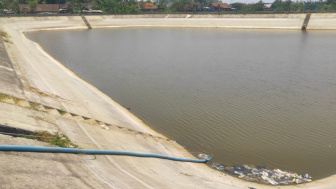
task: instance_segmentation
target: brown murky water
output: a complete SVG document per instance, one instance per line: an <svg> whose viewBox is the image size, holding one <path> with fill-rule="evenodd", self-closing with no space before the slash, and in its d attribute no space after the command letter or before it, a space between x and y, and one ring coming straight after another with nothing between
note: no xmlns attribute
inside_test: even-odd
<svg viewBox="0 0 336 189"><path fill-rule="evenodd" d="M121 104L128 105L133 113L142 119L150 126L159 132L175 140L192 152L207 152L213 154L213 161L229 165L240 165L244 164L259 165L297 172L301 174L310 173L316 180L336 173L336 35L335 31L312 31L306 32L294 31L205 29L157 28L125 28L123 29L103 29L79 31L50 31L28 33L28 37L37 42L49 53L81 77L95 86Z"/></svg>

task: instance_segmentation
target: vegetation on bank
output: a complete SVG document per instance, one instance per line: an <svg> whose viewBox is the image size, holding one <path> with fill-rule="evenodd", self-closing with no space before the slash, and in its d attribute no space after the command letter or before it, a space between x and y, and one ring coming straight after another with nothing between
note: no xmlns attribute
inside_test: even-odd
<svg viewBox="0 0 336 189"><path fill-rule="evenodd" d="M79 13L83 12L87 9L100 10L100 13L110 14L155 13L182 13L180 12L196 13L209 12L225 14L231 13L292 13L315 12L336 12L336 0L330 0L315 2L309 1L300 3L289 0L276 0L271 4L260 1L253 4L248 4L236 2L228 5L229 8L224 9L215 7L211 9L211 3L217 3L220 1L214 0L154 0L153 2L150 0L139 2L135 0L4 0L0 2L0 12L5 13L10 9L10 13L19 14L35 13L36 9L39 4L56 4L60 5L70 4L69 9L67 13ZM27 5L25 12L18 6L23 4ZM146 9L147 3L153 5L151 9Z"/></svg>
<svg viewBox="0 0 336 189"><path fill-rule="evenodd" d="M9 35L5 32L1 30L0 31L0 40L8 43L12 43L9 39ZM2 98L3 98L2 94L0 94L0 101L1 99Z"/></svg>
<svg viewBox="0 0 336 189"><path fill-rule="evenodd" d="M234 3L230 6L234 7L236 12L241 13L259 12L266 13L268 12L273 13L294 13L315 12L336 12L336 0L329 0L321 2L315 2L311 1L303 2L295 2L290 0L286 1L279 0L275 0L274 2L269 5L271 6L265 7L265 2L264 4L261 0L257 3L251 5L247 5L243 3Z"/></svg>
<svg viewBox="0 0 336 189"><path fill-rule="evenodd" d="M8 38L8 34L5 32L0 30L0 36L3 38Z"/></svg>
<svg viewBox="0 0 336 189"><path fill-rule="evenodd" d="M5 32L0 30L0 40L4 40L4 39L8 38L8 34ZM2 97L1 93L0 95L0 99Z"/></svg>
<svg viewBox="0 0 336 189"><path fill-rule="evenodd" d="M32 135L23 137L25 138L32 139L48 143L62 147L74 148L78 148L78 145L75 144L71 142L69 138L66 135L57 133L52 133L45 131L37 131L39 132L36 132Z"/></svg>

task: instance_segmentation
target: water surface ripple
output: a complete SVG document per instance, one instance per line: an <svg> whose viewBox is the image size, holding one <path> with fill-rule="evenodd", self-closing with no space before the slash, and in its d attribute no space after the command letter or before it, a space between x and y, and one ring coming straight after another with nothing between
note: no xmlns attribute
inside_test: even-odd
<svg viewBox="0 0 336 189"><path fill-rule="evenodd" d="M310 173L316 180L336 173L336 62L336 33L332 31L312 31L306 32L294 31L205 29L159 28L124 28L122 29L104 29L73 31L48 31L28 33L28 37L36 41L50 54L81 77L98 88L119 103L130 106L132 112L157 131L175 140L191 151L210 152L214 157L213 161L229 165L239 165L244 164L259 165L291 171L295 171L301 174Z"/></svg>

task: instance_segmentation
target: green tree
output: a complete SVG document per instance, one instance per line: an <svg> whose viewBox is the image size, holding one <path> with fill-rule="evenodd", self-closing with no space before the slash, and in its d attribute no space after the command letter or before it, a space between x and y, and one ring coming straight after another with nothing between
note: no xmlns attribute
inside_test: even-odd
<svg viewBox="0 0 336 189"><path fill-rule="evenodd" d="M8 6L11 1L7 0L2 0L4 1L0 2L2 7L2 9L7 9Z"/></svg>
<svg viewBox="0 0 336 189"><path fill-rule="evenodd" d="M183 12L186 4L186 1L180 0L178 0L174 2L171 8L173 12Z"/></svg>
<svg viewBox="0 0 336 189"><path fill-rule="evenodd" d="M121 13L127 13L127 8L126 3L123 3L117 0L99 0L101 1L97 1L98 5L98 6L103 12L108 13L112 13L116 14Z"/></svg>
<svg viewBox="0 0 336 189"><path fill-rule="evenodd" d="M289 0L284 3L282 5L284 11L290 11L291 5L292 4L291 0Z"/></svg>
<svg viewBox="0 0 336 189"><path fill-rule="evenodd" d="M140 11L138 7L135 5L133 4L129 6L128 13L140 13Z"/></svg>
<svg viewBox="0 0 336 189"><path fill-rule="evenodd" d="M56 4L57 3L56 0L45 0L46 4Z"/></svg>
<svg viewBox="0 0 336 189"><path fill-rule="evenodd" d="M10 7L14 13L19 14L20 14L20 9L18 5L18 0L17 2L16 0L12 2L10 6Z"/></svg>
<svg viewBox="0 0 336 189"><path fill-rule="evenodd" d="M2 10L5 9L7 5L6 2L7 1L0 1L0 11L4 11Z"/></svg>
<svg viewBox="0 0 336 189"><path fill-rule="evenodd" d="M212 3L218 3L218 0L198 0L199 3L200 1L201 5L204 5L202 6L207 7Z"/></svg>
<svg viewBox="0 0 336 189"><path fill-rule="evenodd" d="M64 4L68 1L65 0L55 0L55 4Z"/></svg>
<svg viewBox="0 0 336 189"><path fill-rule="evenodd" d="M292 3L291 6L290 10L296 12L303 12L304 8L304 4L300 3Z"/></svg>
<svg viewBox="0 0 336 189"><path fill-rule="evenodd" d="M276 0L271 4L271 8L274 10L281 7L282 5L282 0Z"/></svg>
<svg viewBox="0 0 336 189"><path fill-rule="evenodd" d="M168 12L169 10L167 6L167 4L164 4L162 3L157 5L159 10L163 12Z"/></svg>
<svg viewBox="0 0 336 189"><path fill-rule="evenodd" d="M315 8L315 3L313 2L306 2L306 11L309 12L313 12Z"/></svg>
<svg viewBox="0 0 336 189"><path fill-rule="evenodd" d="M84 9L84 0L71 0L70 2L72 10L72 12L77 13L82 13Z"/></svg>
<svg viewBox="0 0 336 189"><path fill-rule="evenodd" d="M237 10L238 11L239 11L243 10L244 6L244 4L242 3L234 3L230 5Z"/></svg>
<svg viewBox="0 0 336 189"><path fill-rule="evenodd" d="M336 0L327 0L327 4L329 5L333 5L336 6Z"/></svg>
<svg viewBox="0 0 336 189"><path fill-rule="evenodd" d="M154 3L158 6L166 6L167 7L168 0L158 0Z"/></svg>
<svg viewBox="0 0 336 189"><path fill-rule="evenodd" d="M28 4L28 1L26 0L19 0L18 3L21 4Z"/></svg>
<svg viewBox="0 0 336 189"><path fill-rule="evenodd" d="M37 5L37 0L33 1L30 1L29 4L29 8L31 13L35 13L35 12Z"/></svg>
<svg viewBox="0 0 336 189"><path fill-rule="evenodd" d="M328 12L335 11L336 10L336 6L332 4L327 4L325 8L326 11Z"/></svg>
<svg viewBox="0 0 336 189"><path fill-rule="evenodd" d="M260 0L260 1L252 6L252 9L255 11L263 11L264 3Z"/></svg>

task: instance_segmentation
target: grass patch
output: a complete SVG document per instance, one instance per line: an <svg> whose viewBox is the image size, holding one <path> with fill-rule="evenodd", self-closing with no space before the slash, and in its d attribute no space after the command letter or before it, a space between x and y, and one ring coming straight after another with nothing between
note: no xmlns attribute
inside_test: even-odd
<svg viewBox="0 0 336 189"><path fill-rule="evenodd" d="M4 38L8 38L10 36L5 32L0 30L0 36Z"/></svg>
<svg viewBox="0 0 336 189"><path fill-rule="evenodd" d="M4 42L12 44L13 42L7 38L3 38L3 40Z"/></svg>
<svg viewBox="0 0 336 189"><path fill-rule="evenodd" d="M57 109L58 112L62 115L66 114L67 112L63 110Z"/></svg>
<svg viewBox="0 0 336 189"><path fill-rule="evenodd" d="M25 136L25 138L31 139L39 141L45 142L62 147L73 148L78 148L78 145L75 144L71 142L69 138L66 135L58 133L59 132L53 133L52 133L45 131L37 131L39 132L35 132L33 135L29 136Z"/></svg>
<svg viewBox="0 0 336 189"><path fill-rule="evenodd" d="M19 106L21 99L14 97L12 97L12 98L17 106L18 104Z"/></svg>
<svg viewBox="0 0 336 189"><path fill-rule="evenodd" d="M33 110L39 111L40 104L33 102L29 102L30 105Z"/></svg>
<svg viewBox="0 0 336 189"><path fill-rule="evenodd" d="M0 30L0 39L5 42L8 43L12 43L11 39L10 41L9 38L10 36L5 32Z"/></svg>
<svg viewBox="0 0 336 189"><path fill-rule="evenodd" d="M2 93L0 93L0 101L2 101L2 100L10 98L10 96Z"/></svg>

